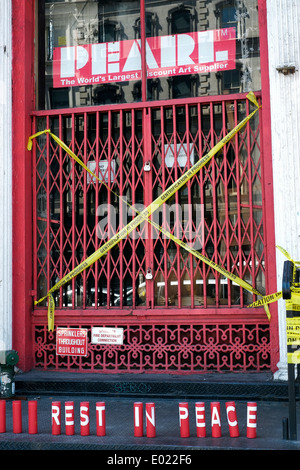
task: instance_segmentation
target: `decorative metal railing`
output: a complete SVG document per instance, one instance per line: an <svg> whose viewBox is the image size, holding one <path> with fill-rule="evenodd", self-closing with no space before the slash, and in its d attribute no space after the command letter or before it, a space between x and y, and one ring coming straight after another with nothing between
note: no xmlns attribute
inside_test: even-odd
<svg viewBox="0 0 300 470"><path fill-rule="evenodd" d="M245 94L180 100L34 112L33 119L33 132L48 128L69 146L102 181L95 180L46 134L36 139L33 147L34 235L34 278L36 298L42 298L54 284L98 248L136 215L134 209L140 210L149 204L250 112ZM269 366L268 336L269 330L265 314L246 308L253 300L253 296L174 243L149 224L144 223L106 255L58 291L55 299L57 325L121 325L125 330L125 342L115 350L111 347L90 345L89 354L84 360L55 358L53 347L54 335L46 332L46 304L34 308L33 319L36 354L36 366L98 371L143 371L189 372L213 370L260 370ZM266 280L263 195L262 152L260 141L261 123L258 114L195 176L154 214L154 220L219 265L248 282L264 294Z"/></svg>

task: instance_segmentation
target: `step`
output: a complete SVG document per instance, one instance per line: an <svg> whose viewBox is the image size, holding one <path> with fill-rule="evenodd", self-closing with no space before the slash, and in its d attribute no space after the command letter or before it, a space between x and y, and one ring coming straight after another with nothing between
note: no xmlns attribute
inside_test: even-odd
<svg viewBox="0 0 300 470"><path fill-rule="evenodd" d="M15 374L15 383L16 395L52 395L74 395L118 397L164 398L193 399L208 399L269 400L288 400L288 381L273 380L271 373L220 373L189 375L155 374L113 374L54 371L47 371L31 370L33 371ZM299 396L299 383L295 384L297 400Z"/></svg>

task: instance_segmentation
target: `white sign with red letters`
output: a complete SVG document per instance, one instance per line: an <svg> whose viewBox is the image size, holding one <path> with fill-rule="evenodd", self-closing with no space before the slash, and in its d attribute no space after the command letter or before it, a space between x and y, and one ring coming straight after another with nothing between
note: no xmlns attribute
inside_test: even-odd
<svg viewBox="0 0 300 470"><path fill-rule="evenodd" d="M59 355L85 356L87 356L87 344L88 338L87 333L87 329L81 328L57 328L56 335L56 354Z"/></svg>

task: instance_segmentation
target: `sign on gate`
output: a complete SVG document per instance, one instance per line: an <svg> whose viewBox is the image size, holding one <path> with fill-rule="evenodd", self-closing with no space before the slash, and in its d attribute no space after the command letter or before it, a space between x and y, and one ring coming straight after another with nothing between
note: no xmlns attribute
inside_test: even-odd
<svg viewBox="0 0 300 470"><path fill-rule="evenodd" d="M59 355L82 356L87 356L87 329L79 328L57 328L56 335L56 354Z"/></svg>
<svg viewBox="0 0 300 470"><path fill-rule="evenodd" d="M94 344L123 344L123 328L119 328L99 327L93 327L92 330L91 343Z"/></svg>

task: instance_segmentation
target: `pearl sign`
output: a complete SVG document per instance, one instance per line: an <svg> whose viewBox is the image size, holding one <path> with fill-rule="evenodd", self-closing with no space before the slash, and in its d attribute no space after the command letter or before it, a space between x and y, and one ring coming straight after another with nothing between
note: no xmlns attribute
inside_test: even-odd
<svg viewBox="0 0 300 470"><path fill-rule="evenodd" d="M151 78L222 71L235 69L236 47L236 28L225 28L221 29L147 38L146 43L146 55L147 77ZM58 47L54 49L53 62L53 87L65 87L137 80L141 80L141 39L92 44L76 46Z"/></svg>

